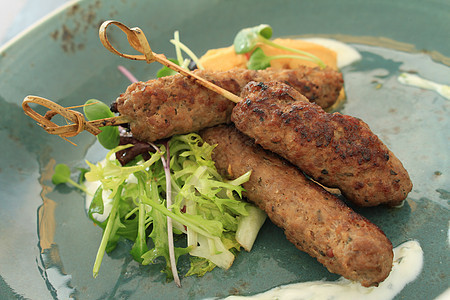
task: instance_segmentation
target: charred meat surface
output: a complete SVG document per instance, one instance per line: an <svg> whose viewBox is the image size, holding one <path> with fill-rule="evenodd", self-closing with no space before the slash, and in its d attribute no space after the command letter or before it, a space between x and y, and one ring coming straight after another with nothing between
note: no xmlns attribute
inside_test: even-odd
<svg viewBox="0 0 450 300"><path fill-rule="evenodd" d="M234 103L179 74L178 74L144 82L140 82L130 85L125 92L119 96L113 106L122 115L130 119L131 130L134 137L140 140L150 142L177 134L189 133L204 128L230 122L230 118ZM342 74L330 69L321 69L305 67L293 70L251 70L241 69L219 72L196 70L196 74L233 93L239 95L243 87L252 80L259 81L278 80L292 86L297 89L309 99L325 108L335 103L343 86Z"/></svg>
<svg viewBox="0 0 450 300"><path fill-rule="evenodd" d="M249 138L238 131L232 126L221 125L203 130L200 133L205 142L217 145L213 153L213 159L219 172L224 176L233 179L252 169L250 180L243 185L246 190L246 197L266 212L273 223L282 228L290 241L299 249L314 257L331 272L339 274L349 279L358 281L364 286L376 285L387 277L391 269L393 257L392 244L380 229L363 217L353 211L335 196L329 193L315 183L307 179L300 170L274 153L266 151L256 144Z"/></svg>
<svg viewBox="0 0 450 300"><path fill-rule="evenodd" d="M260 82L251 82L243 90L241 96L244 100L235 106L231 119L239 130L254 139L257 144L284 157L314 179L326 186L339 188L345 197L351 201L362 206L373 206L381 204L387 204L393 206L401 204L413 187L408 174L402 164L361 119L336 113L327 113L317 105L309 102L306 98L297 91L287 85L277 82L264 83Z"/></svg>

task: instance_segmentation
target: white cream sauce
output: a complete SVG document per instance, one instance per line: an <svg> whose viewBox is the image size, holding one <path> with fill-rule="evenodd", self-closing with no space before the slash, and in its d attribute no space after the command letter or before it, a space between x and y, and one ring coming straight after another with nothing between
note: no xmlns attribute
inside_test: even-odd
<svg viewBox="0 0 450 300"><path fill-rule="evenodd" d="M407 73L403 73L398 77L398 81L403 84L416 87L434 91L438 93L442 96L449 100L450 100L450 87L449 85L439 84L435 82L425 79L413 74Z"/></svg>
<svg viewBox="0 0 450 300"><path fill-rule="evenodd" d="M394 249L394 260L392 270L388 278L377 287L363 288L359 283L348 280L342 277L336 281L320 281L304 282L286 285L274 288L266 292L252 296L247 297L237 296L231 296L226 298L227 300L248 299L268 300L277 299L289 300L310 299L331 299L335 300L342 299L354 299L377 300L392 299L409 283L415 280L422 270L423 262L423 253L422 249L417 241L408 241L399 246Z"/></svg>
<svg viewBox="0 0 450 300"><path fill-rule="evenodd" d="M361 60L362 57L358 51L352 47L342 42L332 39L325 38L321 38L315 37L317 38L301 38L303 40L320 45L336 52L337 56L337 67L342 68L351 64L357 61Z"/></svg>
<svg viewBox="0 0 450 300"><path fill-rule="evenodd" d="M440 295L436 298L433 300L446 300L450 299L450 288L449 288Z"/></svg>

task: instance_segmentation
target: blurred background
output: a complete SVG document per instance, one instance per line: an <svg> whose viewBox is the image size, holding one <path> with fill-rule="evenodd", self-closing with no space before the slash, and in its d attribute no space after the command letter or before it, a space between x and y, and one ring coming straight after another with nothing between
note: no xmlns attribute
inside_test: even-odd
<svg viewBox="0 0 450 300"><path fill-rule="evenodd" d="M72 0L16 0L12 1L8 0L0 0L0 47L5 44L24 30L55 10L56 10L70 2L75 2Z"/></svg>

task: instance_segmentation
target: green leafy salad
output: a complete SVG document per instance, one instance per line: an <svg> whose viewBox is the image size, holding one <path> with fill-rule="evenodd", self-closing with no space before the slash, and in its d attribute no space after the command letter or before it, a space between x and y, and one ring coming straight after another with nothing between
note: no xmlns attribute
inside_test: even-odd
<svg viewBox="0 0 450 300"><path fill-rule="evenodd" d="M230 267L241 247L249 251L265 218L265 214L261 210L242 200L242 184L248 180L250 172L232 181L226 181L218 173L211 158L214 147L202 141L198 134L193 133L173 137L164 145L153 145L155 150L150 159L145 161L140 157L123 167L116 158L115 153L133 145L118 146L109 151L105 159L95 165L87 161L89 169L83 174L87 182L82 186L70 179L70 171L66 165L59 165L55 168L54 183L72 183L86 192L88 198L91 202L87 214L92 221L103 229L103 235L94 265L93 276L97 276L104 253L113 251L122 238L133 242L130 253L135 260L144 265L152 264L159 257L163 257L166 262L165 272L168 279L176 278L176 262L180 256L189 253L191 257L191 266L186 275L203 275L217 266L226 269ZM174 246L173 239L181 240L184 235L184 246Z"/></svg>

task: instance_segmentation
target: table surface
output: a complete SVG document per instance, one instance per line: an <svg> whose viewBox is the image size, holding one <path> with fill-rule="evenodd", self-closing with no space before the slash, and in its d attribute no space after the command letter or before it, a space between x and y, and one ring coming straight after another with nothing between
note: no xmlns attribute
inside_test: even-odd
<svg viewBox="0 0 450 300"><path fill-rule="evenodd" d="M0 47L4 45L9 41L50 13L69 2L74 2L71 0L16 0L12 1L6 0L0 0Z"/></svg>

